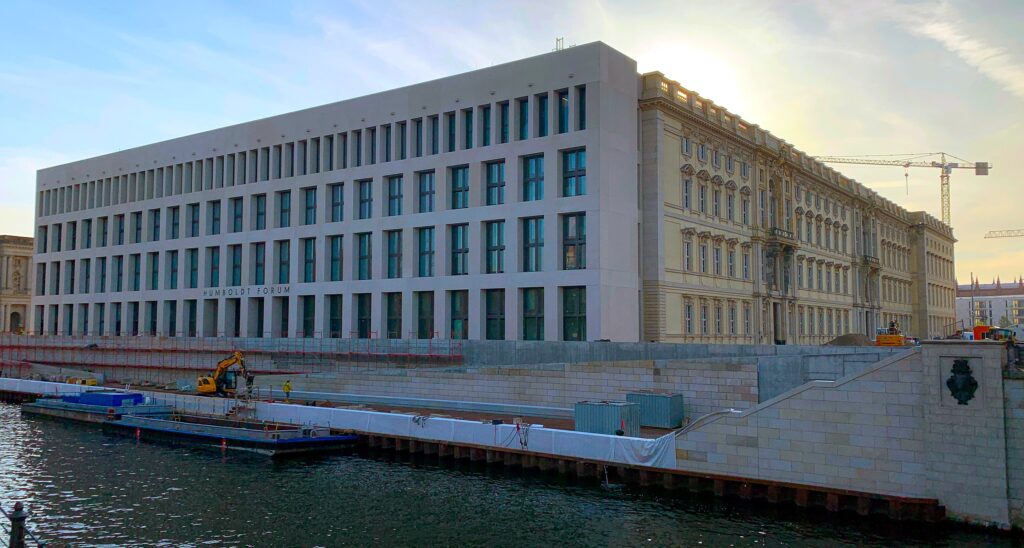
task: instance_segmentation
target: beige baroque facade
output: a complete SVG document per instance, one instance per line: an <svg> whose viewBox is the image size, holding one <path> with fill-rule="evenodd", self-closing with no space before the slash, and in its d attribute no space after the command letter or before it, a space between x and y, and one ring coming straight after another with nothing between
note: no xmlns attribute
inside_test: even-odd
<svg viewBox="0 0 1024 548"><path fill-rule="evenodd" d="M951 229L924 212L909 212L823 164L780 139L656 72L642 75L640 87L642 250L642 333L645 340L685 342L816 344L846 333L870 334L896 320L909 335L930 338L946 335L954 321L953 235Z"/></svg>
<svg viewBox="0 0 1024 548"><path fill-rule="evenodd" d="M26 325L31 325L28 321L31 297L31 287L29 271L33 253L33 239L29 237L2 235L0 239L0 332L23 332Z"/></svg>

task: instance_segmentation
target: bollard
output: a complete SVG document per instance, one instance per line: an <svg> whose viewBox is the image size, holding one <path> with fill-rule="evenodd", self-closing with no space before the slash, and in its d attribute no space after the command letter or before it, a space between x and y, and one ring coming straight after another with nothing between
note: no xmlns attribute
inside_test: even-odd
<svg viewBox="0 0 1024 548"><path fill-rule="evenodd" d="M25 524L28 514L24 509L22 502L16 502L14 506L14 511L9 515L11 523L10 536L8 544L9 548L26 548L25 539L26 533Z"/></svg>

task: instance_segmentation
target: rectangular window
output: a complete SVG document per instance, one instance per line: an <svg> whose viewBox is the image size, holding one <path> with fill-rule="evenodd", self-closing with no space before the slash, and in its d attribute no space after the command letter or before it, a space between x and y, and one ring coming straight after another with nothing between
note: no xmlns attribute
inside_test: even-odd
<svg viewBox="0 0 1024 548"><path fill-rule="evenodd" d="M431 154L437 155L439 151L439 120L438 116L430 116L431 148Z"/></svg>
<svg viewBox="0 0 1024 548"><path fill-rule="evenodd" d="M369 164L375 164L377 159L377 133L376 128L367 128L367 136L369 147Z"/></svg>
<svg viewBox="0 0 1024 548"><path fill-rule="evenodd" d="M149 241L155 242L160 240L161 211L158 209L154 209L150 211L150 237ZM88 243L89 231L90 226L87 221L83 222L84 234L86 240L86 244L83 247L87 249L89 247Z"/></svg>
<svg viewBox="0 0 1024 548"><path fill-rule="evenodd" d="M742 225L750 225L749 213L750 215L750 203L748 198L741 198L741 209Z"/></svg>
<svg viewBox="0 0 1024 548"><path fill-rule="evenodd" d="M721 247L715 246L713 252L714 275L722 275L722 270L721 257L722 253Z"/></svg>
<svg viewBox="0 0 1024 548"><path fill-rule="evenodd" d="M700 273L705 274L708 272L707 265L707 254L708 248L707 244L702 243L699 247L699 261Z"/></svg>
<svg viewBox="0 0 1024 548"><path fill-rule="evenodd" d="M709 332L709 309L707 305L701 305L701 333L706 336Z"/></svg>
<svg viewBox="0 0 1024 548"><path fill-rule="evenodd" d="M688 271L692 271L692 243L688 241L683 242L683 264L684 270Z"/></svg>
<svg viewBox="0 0 1024 548"><path fill-rule="evenodd" d="M485 312L485 338L488 340L505 340L505 289L488 289L484 290Z"/></svg>
<svg viewBox="0 0 1024 548"><path fill-rule="evenodd" d="M732 193L728 193L726 199L726 218L730 221L734 221L734 196Z"/></svg>
<svg viewBox="0 0 1024 548"><path fill-rule="evenodd" d="M417 338L422 339L430 339L434 338L434 293L431 291L420 291L415 293L415 300L417 323Z"/></svg>
<svg viewBox="0 0 1024 548"><path fill-rule="evenodd" d="M481 106L482 129L482 146L491 146L491 141L492 122L491 117L491 108L490 104L482 107Z"/></svg>
<svg viewBox="0 0 1024 548"><path fill-rule="evenodd" d="M370 280L372 275L371 268L372 252L371 233L356 233L357 247L357 274L356 278L359 280Z"/></svg>
<svg viewBox="0 0 1024 548"><path fill-rule="evenodd" d="M238 286L242 285L242 246L239 244L229 246L230 264L231 268L230 275L230 281L229 285L234 286Z"/></svg>
<svg viewBox="0 0 1024 548"><path fill-rule="evenodd" d="M106 290L107 266L107 259L103 257L99 257L97 260L97 276L96 293L104 293ZM171 288L176 290L177 256L177 251L172 251L174 258L172 265L172 281L175 285Z"/></svg>
<svg viewBox="0 0 1024 548"><path fill-rule="evenodd" d="M315 274L316 270L316 238L301 238L303 269L302 282L307 283L315 282L316 278Z"/></svg>
<svg viewBox="0 0 1024 548"><path fill-rule="evenodd" d="M707 213L706 202L707 189L705 185L698 185L698 211L701 213Z"/></svg>
<svg viewBox="0 0 1024 548"><path fill-rule="evenodd" d="M692 153L692 145L691 141L689 137L683 137L681 144L681 151L683 155L690 156Z"/></svg>
<svg viewBox="0 0 1024 548"><path fill-rule="evenodd" d="M714 217L720 217L721 209L721 192L718 190L714 190L712 194L712 213Z"/></svg>
<svg viewBox="0 0 1024 548"><path fill-rule="evenodd" d="M218 235L221 231L221 204L219 200L209 201L207 205L209 225L207 235Z"/></svg>
<svg viewBox="0 0 1024 548"><path fill-rule="evenodd" d="M253 284L258 285L263 285L266 279L265 272L266 265L265 248L265 243L261 242L252 244L251 250L253 255L254 270L253 268Z"/></svg>
<svg viewBox="0 0 1024 548"><path fill-rule="evenodd" d="M446 148L447 152L452 152L456 150L456 116L454 112L444 114L447 128L447 146Z"/></svg>
<svg viewBox="0 0 1024 548"><path fill-rule="evenodd" d="M546 137L548 133L549 103L548 94L545 93L537 96L538 116L538 130L537 128L538 137Z"/></svg>
<svg viewBox="0 0 1024 548"><path fill-rule="evenodd" d="M276 241L277 269L277 284L286 284L290 282L290 240Z"/></svg>
<svg viewBox="0 0 1024 548"><path fill-rule="evenodd" d="M557 92L558 124L557 131L559 134L566 133L569 127L569 109L568 90L562 90Z"/></svg>
<svg viewBox="0 0 1024 548"><path fill-rule="evenodd" d="M339 338L343 336L342 330L343 324L343 296L338 294L326 295L326 301L328 320L328 336L331 338Z"/></svg>
<svg viewBox="0 0 1024 548"><path fill-rule="evenodd" d="M471 149L473 146L473 110L468 109L463 112L464 149Z"/></svg>
<svg viewBox="0 0 1024 548"><path fill-rule="evenodd" d="M188 264L188 271L189 277L188 288L193 289L198 288L199 261L198 250L197 248L187 249L186 253Z"/></svg>
<svg viewBox="0 0 1024 548"><path fill-rule="evenodd" d="M390 162L392 154L392 144L393 130L391 125L385 125L384 128L383 143L384 141L384 155L383 162Z"/></svg>
<svg viewBox="0 0 1024 548"><path fill-rule="evenodd" d="M683 182L683 209L692 209L692 180L686 178Z"/></svg>
<svg viewBox="0 0 1024 548"><path fill-rule="evenodd" d="M743 271L743 279L750 279L750 255L748 252L744 252L743 255L742 265Z"/></svg>
<svg viewBox="0 0 1024 548"><path fill-rule="evenodd" d="M229 203L231 219L231 231L236 233L238 232L242 232L243 228L243 205L241 196L235 198L231 198Z"/></svg>
<svg viewBox="0 0 1024 548"><path fill-rule="evenodd" d="M414 122L414 151L415 157L422 157L423 153L423 123L422 119L416 119Z"/></svg>
<svg viewBox="0 0 1024 548"><path fill-rule="evenodd" d="M450 338L461 340L468 338L468 291L463 290L449 292L450 300Z"/></svg>
<svg viewBox="0 0 1024 548"><path fill-rule="evenodd" d="M344 183L337 183L329 185L330 201L330 222L340 222L344 220Z"/></svg>
<svg viewBox="0 0 1024 548"><path fill-rule="evenodd" d="M523 327L522 340L544 340L544 288L526 288L522 290L522 319Z"/></svg>
<svg viewBox="0 0 1024 548"><path fill-rule="evenodd" d="M433 212L435 204L435 184L433 171L427 171L418 173L418 212L421 213Z"/></svg>
<svg viewBox="0 0 1024 548"><path fill-rule="evenodd" d="M123 214L115 216L115 230L116 236L115 241L115 245L123 245L125 240L125 216ZM60 251L59 235L60 229L60 225L56 225L55 232L56 237L54 243L54 251ZM198 236L198 211L196 213L195 230L195 236ZM193 204L188 207L195 207L197 211L198 209L198 204Z"/></svg>
<svg viewBox="0 0 1024 548"><path fill-rule="evenodd" d="M405 122L400 122L398 125L398 159L403 160L407 158L407 126Z"/></svg>
<svg viewBox="0 0 1024 548"><path fill-rule="evenodd" d="M168 239L178 239L180 236L180 207L178 206L168 208L168 212L170 217L170 225L168 231ZM105 218L101 220L102 237L101 235L101 246L105 245L106 239L106 225Z"/></svg>
<svg viewBox="0 0 1024 548"><path fill-rule="evenodd" d="M584 148L578 150L564 151L562 159L563 160L562 185L563 196L577 196L586 194L586 152Z"/></svg>
<svg viewBox="0 0 1024 548"><path fill-rule="evenodd" d="M291 210L291 191L281 191L276 194L277 198L278 212L278 228L285 228L291 226L290 216Z"/></svg>
<svg viewBox="0 0 1024 548"><path fill-rule="evenodd" d="M585 130L587 127L586 119L587 120L586 86L579 86L576 88L577 92L577 130Z"/></svg>
<svg viewBox="0 0 1024 548"><path fill-rule="evenodd" d="M311 225L316 223L317 203L316 187L311 187L302 189L304 210L303 223L305 225Z"/></svg>
<svg viewBox="0 0 1024 548"><path fill-rule="evenodd" d="M369 219L372 215L372 204L373 200L372 193L372 180L357 181L358 195L358 219Z"/></svg>
<svg viewBox="0 0 1024 548"><path fill-rule="evenodd" d="M387 278L402 278L402 230L385 231L385 235L387 246Z"/></svg>
<svg viewBox="0 0 1024 548"><path fill-rule="evenodd" d="M562 215L563 268L567 270L578 269L584 269L586 265L586 218L584 213Z"/></svg>
<svg viewBox="0 0 1024 548"><path fill-rule="evenodd" d="M329 281L341 281L343 278L343 235L334 235L328 237L329 277Z"/></svg>
<svg viewBox="0 0 1024 548"><path fill-rule="evenodd" d="M499 143L507 143L509 140L510 116L510 105L507 101L499 104Z"/></svg>
<svg viewBox="0 0 1024 548"><path fill-rule="evenodd" d="M106 247L108 243L108 234L109 224L108 217L103 217L99 219L99 236L98 247ZM45 230L40 242L43 248L41 251L46 252L45 246L46 244ZM179 209L178 207L170 208L174 213L172 219L177 217ZM175 230L173 238L178 238L177 233Z"/></svg>
<svg viewBox="0 0 1024 548"><path fill-rule="evenodd" d="M523 201L529 201L542 200L544 192L544 155L533 155L522 158L523 166Z"/></svg>
<svg viewBox="0 0 1024 548"><path fill-rule="evenodd" d="M727 253L727 273L729 277L735 277L735 251L729 250Z"/></svg>
<svg viewBox="0 0 1024 548"><path fill-rule="evenodd" d="M468 274L469 251L468 242L468 224L450 225L450 240L451 252L450 275L464 275Z"/></svg>
<svg viewBox="0 0 1024 548"><path fill-rule="evenodd" d="M358 338L370 338L372 321L371 320L372 309L371 300L372 295L368 293L355 294L356 320L356 334Z"/></svg>
<svg viewBox="0 0 1024 548"><path fill-rule="evenodd" d="M311 295L304 295L299 297L299 301L301 317L301 326L299 336L303 338L312 338L314 335L316 314L315 313L315 297Z"/></svg>
<svg viewBox="0 0 1024 548"><path fill-rule="evenodd" d="M693 304L687 303L684 307L684 312L685 330L687 334L691 334L694 332L693 327Z"/></svg>
<svg viewBox="0 0 1024 548"><path fill-rule="evenodd" d="M209 263L207 287L219 287L220 277L220 247L208 247L207 252Z"/></svg>
<svg viewBox="0 0 1024 548"><path fill-rule="evenodd" d="M468 166L459 166L450 168L451 201L450 206L451 209L458 209L467 208L469 204L469 173Z"/></svg>
<svg viewBox="0 0 1024 548"><path fill-rule="evenodd" d="M133 212L131 217L133 234L132 243L142 243L142 212ZM69 241L69 245L71 249L74 249L74 231L75 233L74 224L70 224L68 232L70 236Z"/></svg>
<svg viewBox="0 0 1024 548"><path fill-rule="evenodd" d="M386 333L387 338L392 339L402 339L402 293L395 293L385 293L385 311Z"/></svg>
<svg viewBox="0 0 1024 548"><path fill-rule="evenodd" d="M518 112L518 140L525 140L529 138L529 123L528 125L529 118L528 99L523 99L517 100Z"/></svg>
<svg viewBox="0 0 1024 548"><path fill-rule="evenodd" d="M505 200L505 165L504 160L486 163L486 190L487 194L486 201L487 205L495 205L504 204Z"/></svg>
<svg viewBox="0 0 1024 548"><path fill-rule="evenodd" d="M564 287L562 291L563 303L562 301L563 317L562 328L564 341L586 341L586 291L585 287Z"/></svg>
<svg viewBox="0 0 1024 548"><path fill-rule="evenodd" d="M486 273L500 273L504 272L505 235L504 236L505 222L500 220L485 223L486 249Z"/></svg>
<svg viewBox="0 0 1024 548"><path fill-rule="evenodd" d="M388 200L388 216L396 216L402 214L403 184L403 180L402 176L391 176L387 178Z"/></svg>
<svg viewBox="0 0 1024 548"><path fill-rule="evenodd" d="M266 194L260 194L253 196L254 222L254 230L262 230L266 229L266 216L267 212L266 203Z"/></svg>
<svg viewBox="0 0 1024 548"><path fill-rule="evenodd" d="M543 217L523 218L523 272L538 272L542 270L542 258L544 242L544 221Z"/></svg>
<svg viewBox="0 0 1024 548"><path fill-rule="evenodd" d="M417 229L417 254L418 258L417 265L417 276L422 277L430 277L434 275L434 227L423 227Z"/></svg>

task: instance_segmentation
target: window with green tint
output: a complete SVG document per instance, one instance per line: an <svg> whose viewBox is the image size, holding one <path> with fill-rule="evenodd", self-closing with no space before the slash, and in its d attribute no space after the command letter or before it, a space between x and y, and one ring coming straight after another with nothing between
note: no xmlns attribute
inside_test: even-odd
<svg viewBox="0 0 1024 548"><path fill-rule="evenodd" d="M522 158L523 166L523 201L533 201L543 199L544 193L544 155L533 155Z"/></svg>
<svg viewBox="0 0 1024 548"><path fill-rule="evenodd" d="M403 180L402 176L392 176L387 178L388 198L388 216L396 216L402 214L403 184Z"/></svg>
<svg viewBox="0 0 1024 548"><path fill-rule="evenodd" d="M302 190L304 206L304 214L303 223L306 225L311 225L316 223L316 213L317 207L316 192L316 188L306 188Z"/></svg>
<svg viewBox="0 0 1024 548"><path fill-rule="evenodd" d="M255 285L264 285L266 278L265 274L266 268L266 245L262 242L252 244L251 251L253 255L253 278L252 283Z"/></svg>
<svg viewBox="0 0 1024 548"><path fill-rule="evenodd" d="M199 264L198 248L187 249L187 251L189 274L189 281L188 288L198 288ZM117 260L116 267L118 288L120 289L121 263Z"/></svg>
<svg viewBox="0 0 1024 548"><path fill-rule="evenodd" d="M450 305L450 317L451 321L450 328L450 338L454 340L463 340L468 338L468 291L465 290L449 291Z"/></svg>
<svg viewBox="0 0 1024 548"><path fill-rule="evenodd" d="M563 317L563 323L562 328L564 341L583 341L587 340L586 331L586 291L585 287L564 287L562 291L563 303L562 301Z"/></svg>
<svg viewBox="0 0 1024 548"><path fill-rule="evenodd" d="M509 140L510 116L510 106L509 102L504 102L499 105L499 143L507 143Z"/></svg>
<svg viewBox="0 0 1024 548"><path fill-rule="evenodd" d="M301 316L302 320L301 335L302 338L313 338L315 329L315 297L311 295L305 295L300 297Z"/></svg>
<svg viewBox="0 0 1024 548"><path fill-rule="evenodd" d="M343 278L343 266L342 262L343 254L343 236L339 235L328 236L329 274L329 281L341 281Z"/></svg>
<svg viewBox="0 0 1024 548"><path fill-rule="evenodd" d="M221 233L221 204L219 200L215 201L210 201L207 206L209 214L209 223L208 235L217 235Z"/></svg>
<svg viewBox="0 0 1024 548"><path fill-rule="evenodd" d="M529 138L529 114L528 99L521 99L517 101L518 109L518 140L525 140Z"/></svg>
<svg viewBox="0 0 1024 548"><path fill-rule="evenodd" d="M433 339L435 330L434 327L434 291L420 291L415 293L417 325L417 338L422 339Z"/></svg>
<svg viewBox="0 0 1024 548"><path fill-rule="evenodd" d="M523 218L523 272L538 272L542 270L542 260L544 241L543 237L544 225L544 221L543 217Z"/></svg>
<svg viewBox="0 0 1024 548"><path fill-rule="evenodd" d="M371 334L371 316L372 312L371 305L371 294L365 293L355 295L356 315L356 329L358 338L370 338Z"/></svg>
<svg viewBox="0 0 1024 548"><path fill-rule="evenodd" d="M460 224L450 226L450 240L451 252L450 275L464 275L468 274L468 260L469 256L468 237L468 224Z"/></svg>
<svg viewBox="0 0 1024 548"><path fill-rule="evenodd" d="M327 306L328 326L328 336L331 338L341 338L343 335L342 331L343 325L343 295L337 294L326 295L325 301Z"/></svg>
<svg viewBox="0 0 1024 548"><path fill-rule="evenodd" d="M440 144L439 143L440 139L439 134L439 121L438 116L430 116L431 148L431 154L438 154Z"/></svg>
<svg viewBox="0 0 1024 548"><path fill-rule="evenodd" d="M567 90L562 90L557 92L558 124L557 131L559 134L566 133L569 129L569 95Z"/></svg>
<svg viewBox="0 0 1024 548"><path fill-rule="evenodd" d="M582 195L586 195L586 152L584 148L578 150L564 151L562 154L562 186L563 196L569 197Z"/></svg>
<svg viewBox="0 0 1024 548"><path fill-rule="evenodd" d="M523 327L522 340L544 340L544 292L543 288L526 288L522 290L522 317Z"/></svg>
<svg viewBox="0 0 1024 548"><path fill-rule="evenodd" d="M567 214L562 216L563 262L563 268L569 270L586 268L586 218L584 212L574 214Z"/></svg>
<svg viewBox="0 0 1024 548"><path fill-rule="evenodd" d="M384 232L387 244L387 278L402 278L402 230L392 230Z"/></svg>
<svg viewBox="0 0 1024 548"><path fill-rule="evenodd" d="M402 339L402 293L385 293L385 308L386 336L390 339Z"/></svg>
<svg viewBox="0 0 1024 548"><path fill-rule="evenodd" d="M586 86L580 86L576 88L577 92L577 130L585 130L587 126L586 123L587 115Z"/></svg>
<svg viewBox="0 0 1024 548"><path fill-rule="evenodd" d="M501 220L497 221L490 221L485 224L486 246L486 273L504 273L505 234L504 236L505 222Z"/></svg>
<svg viewBox="0 0 1024 548"><path fill-rule="evenodd" d="M277 283L282 284L290 283L290 241L287 240L277 241Z"/></svg>
<svg viewBox="0 0 1024 548"><path fill-rule="evenodd" d="M487 340L505 340L505 289L489 289L484 291L485 311L485 336Z"/></svg>
<svg viewBox="0 0 1024 548"><path fill-rule="evenodd" d="M358 189L358 195L359 199L358 206L358 219L369 219L372 215L372 204L373 200L372 191L372 180L357 181Z"/></svg>
<svg viewBox="0 0 1024 548"><path fill-rule="evenodd" d="M548 94L537 95L538 123L537 133L539 137L546 137L548 134L549 108L549 103Z"/></svg>
<svg viewBox="0 0 1024 548"><path fill-rule="evenodd" d="M242 285L242 247L240 244L237 244L229 246L230 262L231 260L230 283L231 286L238 286Z"/></svg>
<svg viewBox="0 0 1024 548"><path fill-rule="evenodd" d="M422 277L430 277L434 275L434 239L435 231L433 227L417 228L417 249L418 257L417 276Z"/></svg>
<svg viewBox="0 0 1024 548"><path fill-rule="evenodd" d="M445 117L447 129L447 144L446 148L447 152L452 152L456 150L456 121L455 112L450 113L446 113Z"/></svg>
<svg viewBox="0 0 1024 548"><path fill-rule="evenodd" d="M467 208L469 204L469 173L468 166L459 166L450 168L451 201L450 206L451 209L458 209Z"/></svg>
<svg viewBox="0 0 1024 548"><path fill-rule="evenodd" d="M254 220L254 230L261 230L266 229L266 215L267 211L266 206L266 194L261 194L253 196Z"/></svg>
<svg viewBox="0 0 1024 548"><path fill-rule="evenodd" d="M208 287L220 287L220 247L208 247L208 255L210 267L209 266Z"/></svg>
<svg viewBox="0 0 1024 548"><path fill-rule="evenodd" d="M491 109L490 105L481 107L482 129L482 133L481 138L482 142L482 146L487 146L491 145L491 132L492 128Z"/></svg>
<svg viewBox="0 0 1024 548"><path fill-rule="evenodd" d="M505 203L505 188L506 184L505 177L505 161L495 161L486 164L486 205L498 205Z"/></svg>
<svg viewBox="0 0 1024 548"><path fill-rule="evenodd" d="M474 143L473 136L473 126L474 122L473 117L473 110L468 109L463 112L463 122L464 144L464 149L471 149Z"/></svg>
<svg viewBox="0 0 1024 548"><path fill-rule="evenodd" d="M278 219L278 228L284 228L291 226L291 191L282 191L277 193Z"/></svg>
<svg viewBox="0 0 1024 548"><path fill-rule="evenodd" d="M316 257L315 238L303 238L301 241L302 249L303 271L302 281L306 283L316 282L315 270L316 272Z"/></svg>
<svg viewBox="0 0 1024 548"><path fill-rule="evenodd" d="M418 180L418 213L434 212L435 198L435 183L433 170L426 172L421 172L417 174Z"/></svg>
<svg viewBox="0 0 1024 548"><path fill-rule="evenodd" d="M371 233L361 233L356 234L357 242L357 280L367 280L371 279L371 262L372 256Z"/></svg>
<svg viewBox="0 0 1024 548"><path fill-rule="evenodd" d="M339 222L344 220L344 183L337 183L329 186L330 200L330 222Z"/></svg>
<svg viewBox="0 0 1024 548"><path fill-rule="evenodd" d="M243 231L243 203L241 197L237 197L230 200L231 218L232 225L231 228L232 232L238 233Z"/></svg>

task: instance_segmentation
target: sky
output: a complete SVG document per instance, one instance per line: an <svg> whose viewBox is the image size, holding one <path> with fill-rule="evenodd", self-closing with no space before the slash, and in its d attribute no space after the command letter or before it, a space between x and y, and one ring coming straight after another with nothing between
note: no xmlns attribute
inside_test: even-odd
<svg viewBox="0 0 1024 548"><path fill-rule="evenodd" d="M946 151L969 161L988 161L994 166L988 178L961 169L952 176L952 221L956 238L956 271L961 284L971 277L1012 279L1024 273L1024 238L983 239L988 230L1024 228L1020 204L1024 194L1018 161L1024 160L1024 1L942 1L886 2L875 0L558 1L304 2L61 2L0 0L0 20L7 22L0 36L0 234L32 235L36 169L441 77L551 51L558 36L569 45L601 40L635 59L641 72L657 70L812 155L861 155ZM912 168L907 191L902 167L838 166L839 170L902 206L940 216L938 170Z"/></svg>

